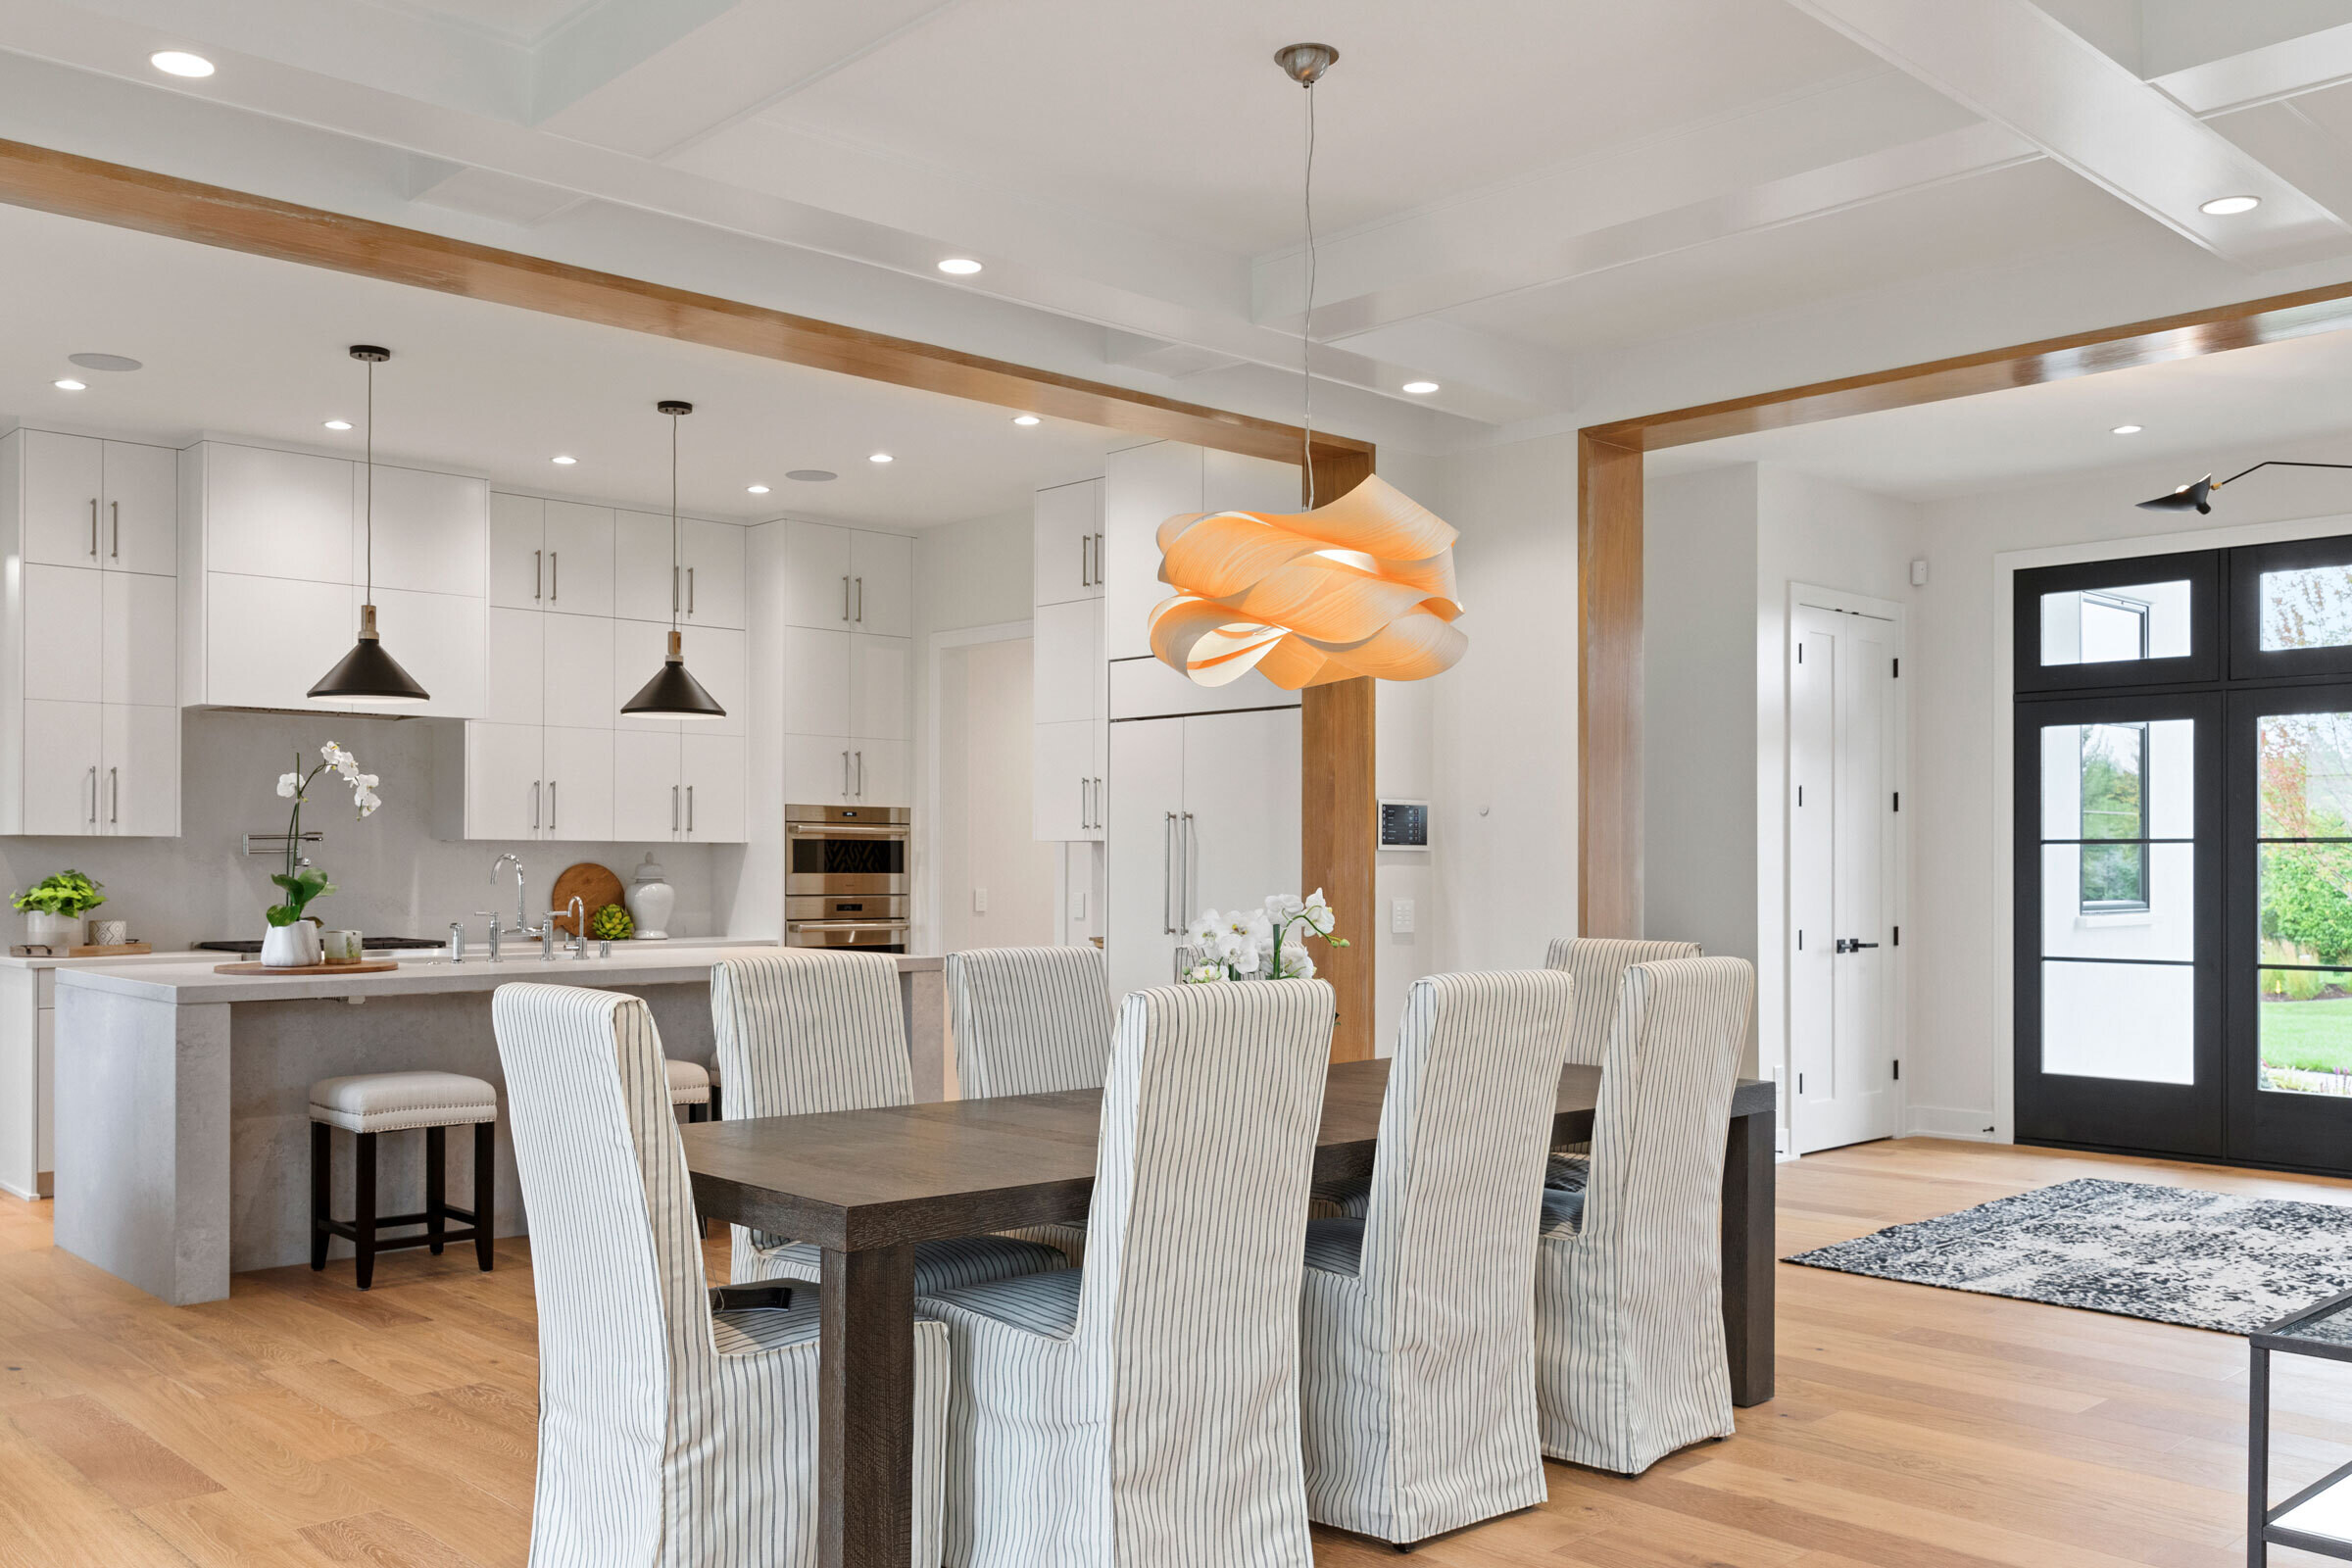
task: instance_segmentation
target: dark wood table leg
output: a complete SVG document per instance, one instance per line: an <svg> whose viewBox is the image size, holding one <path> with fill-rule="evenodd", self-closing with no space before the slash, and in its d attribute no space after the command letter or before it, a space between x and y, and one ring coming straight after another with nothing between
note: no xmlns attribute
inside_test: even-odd
<svg viewBox="0 0 2352 1568"><path fill-rule="evenodd" d="M1745 1407L1773 1398L1775 1348L1775 1118L1769 1110L1731 1118L1721 1200L1721 1239L1723 1304L1734 1404Z"/></svg>
<svg viewBox="0 0 2352 1568"><path fill-rule="evenodd" d="M818 1494L819 1497L819 1561L823 1568L911 1568L913 1400L913 1247L903 1244L869 1250L822 1252Z"/></svg>

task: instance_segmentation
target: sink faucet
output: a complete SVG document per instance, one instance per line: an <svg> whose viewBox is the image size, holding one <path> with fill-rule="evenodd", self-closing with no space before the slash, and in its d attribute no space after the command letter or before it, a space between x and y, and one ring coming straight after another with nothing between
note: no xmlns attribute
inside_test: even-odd
<svg viewBox="0 0 2352 1568"><path fill-rule="evenodd" d="M575 894L569 901L566 909L552 909L547 912L544 926L539 933L542 940L542 961L552 961L555 957L560 919L567 917L574 919L576 923L569 945L576 958L586 958L585 907L581 898Z"/></svg>
<svg viewBox="0 0 2352 1568"><path fill-rule="evenodd" d="M516 910L515 923L506 934L529 937L541 935L541 929L528 923L524 870L519 858L510 853L501 855L493 864L491 881L496 882L503 867L511 862L514 868L516 892Z"/></svg>

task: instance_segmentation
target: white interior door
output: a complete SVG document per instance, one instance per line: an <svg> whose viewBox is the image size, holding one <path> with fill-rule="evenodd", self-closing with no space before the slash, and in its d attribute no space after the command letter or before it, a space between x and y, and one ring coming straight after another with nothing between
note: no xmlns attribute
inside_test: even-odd
<svg viewBox="0 0 2352 1568"><path fill-rule="evenodd" d="M1899 1129L1900 1098L1895 1002L1897 765L1899 626L1888 618L1800 605L1792 620L1788 732L1789 1024L1791 1133L1798 1153L1894 1136Z"/></svg>

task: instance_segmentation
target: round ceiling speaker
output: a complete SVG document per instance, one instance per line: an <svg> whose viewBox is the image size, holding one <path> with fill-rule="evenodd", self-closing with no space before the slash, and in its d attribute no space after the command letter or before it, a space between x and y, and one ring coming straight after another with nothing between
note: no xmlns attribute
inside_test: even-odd
<svg viewBox="0 0 2352 1568"><path fill-rule="evenodd" d="M815 468L790 469L785 476L789 479L804 482L824 482L836 479L838 475L834 471Z"/></svg>
<svg viewBox="0 0 2352 1568"><path fill-rule="evenodd" d="M69 356L69 362L77 367L90 370L120 372L136 371L143 368L142 362L128 357L102 353L75 353Z"/></svg>

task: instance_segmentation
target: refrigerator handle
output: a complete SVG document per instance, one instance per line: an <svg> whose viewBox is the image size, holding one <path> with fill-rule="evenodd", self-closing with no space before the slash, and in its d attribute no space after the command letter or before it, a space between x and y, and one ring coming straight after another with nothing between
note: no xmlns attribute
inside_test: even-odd
<svg viewBox="0 0 2352 1568"><path fill-rule="evenodd" d="M1176 935L1179 929L1178 918L1169 913L1170 905L1180 894L1180 869L1174 862L1176 854L1178 813L1167 812L1163 826L1163 934Z"/></svg>

